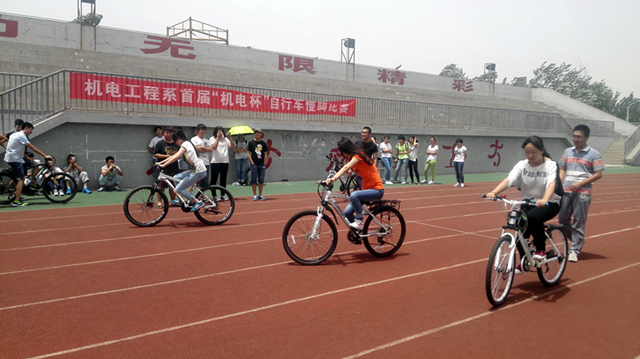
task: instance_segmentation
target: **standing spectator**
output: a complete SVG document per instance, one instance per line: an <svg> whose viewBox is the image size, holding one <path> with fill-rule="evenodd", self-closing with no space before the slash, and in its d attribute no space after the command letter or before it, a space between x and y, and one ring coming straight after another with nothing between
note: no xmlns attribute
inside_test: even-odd
<svg viewBox="0 0 640 359"><path fill-rule="evenodd" d="M456 141L454 149L454 167L456 174L457 183L454 186L464 187L464 176L463 174L464 162L467 157L467 148L463 145L463 141L460 137Z"/></svg>
<svg viewBox="0 0 640 359"><path fill-rule="evenodd" d="M75 182L79 186L82 184L84 188L83 188L82 192L86 194L91 194L92 193L88 187L89 178L87 172L77 163L77 159L74 154L69 154L67 158L67 166L63 168L63 171L69 173L73 177ZM66 194L71 194L71 190L67 180L67 189Z"/></svg>
<svg viewBox="0 0 640 359"><path fill-rule="evenodd" d="M398 135L398 142L396 145L396 159L397 163L395 176L394 180L397 184L398 178L403 168L404 168L404 173L405 177L401 184L407 184L408 175L407 171L409 155L409 149L408 145L405 141L405 137L402 135Z"/></svg>
<svg viewBox="0 0 640 359"><path fill-rule="evenodd" d="M247 185L247 179L245 178L246 168L248 163L247 146L247 142L244 138L244 134L239 134L234 151L234 156L236 167L236 171L237 181L232 184L233 186L242 185Z"/></svg>
<svg viewBox="0 0 640 359"><path fill-rule="evenodd" d="M384 136L383 141L379 146L381 153L381 158L382 162L385 167L385 183L383 184L390 185L394 183L390 181L391 175L391 165L392 155L393 151L392 146L389 142L389 136Z"/></svg>
<svg viewBox="0 0 640 359"><path fill-rule="evenodd" d="M585 125L579 125L574 128L572 137L575 147L566 148L559 162L560 170L560 178L563 182L563 186L565 193L562 199L558 221L570 230L571 249L568 260L576 263L584 244L585 234L585 229L589 206L591 201L592 183L600 179L605 166L603 159L599 152L587 144L590 134L590 128ZM573 214L573 221L570 220Z"/></svg>
<svg viewBox="0 0 640 359"><path fill-rule="evenodd" d="M437 160L436 162L437 155L439 148L437 144L436 146L436 141L435 137L430 137L430 144L427 149L427 159L425 165L424 171L425 179L421 183L433 184L435 180L436 170L436 166ZM431 169L431 179L427 183L428 173Z"/></svg>
<svg viewBox="0 0 640 359"><path fill-rule="evenodd" d="M170 157L179 151L180 147L173 139L173 126L166 126L162 128L163 135L163 139L157 142L154 149L154 158L158 161L164 160ZM163 172L170 176L174 176L180 172L180 170L177 162L171 162L171 163L163 167ZM173 190L169 189L170 198L173 204L176 197ZM168 187L164 181L158 183L158 188L162 190ZM158 193L158 207L163 207L162 200Z"/></svg>
<svg viewBox="0 0 640 359"><path fill-rule="evenodd" d="M409 173L411 178L411 184L414 184L414 172L416 180L415 183L420 183L419 173L417 167L417 163L418 150L419 144L417 138L412 135L409 139L408 145L409 149L408 162Z"/></svg>
<svg viewBox="0 0 640 359"><path fill-rule="evenodd" d="M373 161L374 166L378 165L377 164L377 157L378 147L375 141L375 137L371 136L372 131L370 127L364 126L361 132L361 137L365 154L369 156Z"/></svg>
<svg viewBox="0 0 640 359"><path fill-rule="evenodd" d="M174 176L182 181L176 187L176 191L189 202L191 212L199 210L205 203L196 199L187 189L195 184L200 180L206 176L206 169L204 163L197 153L195 146L189 141L183 131L178 130L173 136L174 142L179 146L179 150L174 154L158 163L160 167L165 167L171 165L184 156L184 158L193 170L185 170ZM179 199L172 200L172 204L180 204Z"/></svg>
<svg viewBox="0 0 640 359"><path fill-rule="evenodd" d="M203 161L205 165L206 171L206 176L198 182L199 187L203 189L209 186L210 164L209 155L213 150L211 147L211 142L207 139L205 137L207 129L207 126L203 124L199 124L195 127L194 132L195 136L191 138L191 142L195 147L199 156Z"/></svg>
<svg viewBox="0 0 640 359"><path fill-rule="evenodd" d="M98 193L110 188L116 191L120 191L119 185L121 181L124 174L122 170L115 163L115 159L111 156L107 156L105 160L107 164L101 168L101 174L99 178L99 182L101 186L98 190Z"/></svg>
<svg viewBox="0 0 640 359"><path fill-rule="evenodd" d="M213 135L210 140L212 150L211 171L211 185L216 185L218 181L218 177L220 176L220 185L225 188L227 187L227 177L229 165L229 148L235 149L235 143L228 132L225 136L223 127L218 126L214 128ZM227 198L223 196L220 200L224 200Z"/></svg>
<svg viewBox="0 0 640 359"><path fill-rule="evenodd" d="M22 131L22 126L24 122L22 119L16 119L14 122L14 130L11 131L7 133L6 134L7 139L14 133L21 131Z"/></svg>
<svg viewBox="0 0 640 359"><path fill-rule="evenodd" d="M29 166L33 163L30 161L26 162L24 157L25 151L25 147L29 147L29 148L47 159L52 159L29 142L28 136L33 132L33 125L25 121L21 126L21 130L11 135L6 146L6 150L4 159L11 167L15 176L18 181L15 185L15 196L11 206L17 207L28 206L28 203L20 201L25 178L24 165Z"/></svg>
<svg viewBox="0 0 640 359"><path fill-rule="evenodd" d="M265 164L269 156L270 152L267 143L262 140L263 134L262 130L257 127L254 131L254 139L249 142L247 148L247 153L251 168L251 184L254 196L253 199L255 201L259 199L264 201L265 199L262 194L266 168ZM256 184L258 185L259 191L259 196L256 196Z"/></svg>
<svg viewBox="0 0 640 359"><path fill-rule="evenodd" d="M163 139L163 128L160 126L155 126L154 128L154 132L156 136L151 139L148 146L148 150L152 155L154 154L155 146L159 141ZM156 158L154 158L154 162L158 162Z"/></svg>

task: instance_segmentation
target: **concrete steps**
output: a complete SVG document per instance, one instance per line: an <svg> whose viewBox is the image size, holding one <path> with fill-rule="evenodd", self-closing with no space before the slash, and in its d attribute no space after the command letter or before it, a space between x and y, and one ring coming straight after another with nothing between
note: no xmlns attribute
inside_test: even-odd
<svg viewBox="0 0 640 359"><path fill-rule="evenodd" d="M613 143L611 145L606 151L603 155L603 159L606 165L625 165L624 152L625 138L621 136L616 136Z"/></svg>

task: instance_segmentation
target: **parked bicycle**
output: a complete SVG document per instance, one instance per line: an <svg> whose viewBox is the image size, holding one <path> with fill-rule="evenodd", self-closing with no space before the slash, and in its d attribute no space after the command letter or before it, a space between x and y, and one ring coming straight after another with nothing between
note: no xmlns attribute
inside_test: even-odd
<svg viewBox="0 0 640 359"><path fill-rule="evenodd" d="M535 248L532 240L526 241L523 236L527 226L527 216L519 207L524 204L530 204L531 200L508 200L503 197L496 197L490 200L495 201L499 200L504 202L505 210L510 205L507 218L507 225L502 227L502 234L492 249L487 266L485 287L488 300L494 306L499 306L504 303L512 286L516 269L516 248L518 242L524 250L524 254L521 258L520 267L521 272L531 272L536 270L540 281L546 286L553 286L559 282L565 270L567 263L568 243L563 225L545 224L546 243L545 258L540 260L534 259Z"/></svg>
<svg viewBox="0 0 640 359"><path fill-rule="evenodd" d="M175 185L182 180L160 172L157 181L152 185L143 185L132 190L125 199L123 207L126 218L132 223L141 227L149 227L160 223L166 216L169 210L169 202L162 189L157 188L159 183L164 183L175 192L178 201L183 212L191 212L189 201L181 196L175 189ZM234 196L225 188L215 185L201 189L197 186L193 186L192 193L199 201L204 201L204 206L193 212L200 222L209 225L219 225L227 221L232 216L235 206Z"/></svg>
<svg viewBox="0 0 640 359"><path fill-rule="evenodd" d="M55 203L66 203L75 197L77 184L74 179L70 174L63 172L56 172L55 168L55 159L45 159L45 163L38 163L24 168L26 173L31 172L31 176L25 177L25 182L23 186L22 195L29 196L43 195L49 201ZM15 198L15 188L18 181L11 168L0 171L0 204L10 204Z"/></svg>
<svg viewBox="0 0 640 359"><path fill-rule="evenodd" d="M331 192L333 186L320 182L318 186L318 194L320 198L320 206L315 210L308 210L297 213L288 221L284 228L282 237L284 249L289 257L298 263L305 265L314 265L319 264L328 259L333 253L337 245L338 234L336 224L324 211L328 211L337 223L336 213L340 216L349 231L347 237L350 242L357 245L363 244L369 253L377 257L386 257L392 255L402 246L406 233L406 225L403 217L399 210L400 206L400 200L380 200L363 203L363 213L366 217L362 231L349 226L349 222L336 201L337 198L348 199L345 195Z"/></svg>
<svg viewBox="0 0 640 359"><path fill-rule="evenodd" d="M340 192L349 197L352 192L356 191L361 189L353 172L349 173L345 173L345 174L339 178L340 182ZM327 179L333 177L343 167L343 163L342 163L336 159L326 156L327 159L331 162L332 166L328 173Z"/></svg>

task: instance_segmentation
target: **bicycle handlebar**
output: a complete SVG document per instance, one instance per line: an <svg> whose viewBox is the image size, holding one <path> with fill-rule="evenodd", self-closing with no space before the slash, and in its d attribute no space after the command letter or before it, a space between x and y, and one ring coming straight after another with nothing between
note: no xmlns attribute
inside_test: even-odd
<svg viewBox="0 0 640 359"><path fill-rule="evenodd" d="M505 195L500 196L497 196L493 198L488 198L487 199L486 194L482 194L482 197L488 200L495 201L501 200L502 201L508 204L513 205L520 205L524 204L531 205L535 205L536 203L533 199L513 200L508 200ZM546 206L550 205L547 201Z"/></svg>

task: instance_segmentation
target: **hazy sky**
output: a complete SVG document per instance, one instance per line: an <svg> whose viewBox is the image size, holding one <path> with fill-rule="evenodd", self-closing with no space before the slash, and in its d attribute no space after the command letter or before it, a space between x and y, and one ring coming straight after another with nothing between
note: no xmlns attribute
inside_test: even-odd
<svg viewBox="0 0 640 359"><path fill-rule="evenodd" d="M517 76L533 77L533 71L544 62L567 63L586 70L595 81L603 80L615 91L621 92L621 98L633 92L636 97L640 94L640 0L511 0L476 1L444 0L398 0L394 1L356 0L243 0L181 0L97 0L97 13L104 15L101 25L163 34L167 27L190 17L229 30L230 44L340 61L340 39L350 37L356 39L356 63L392 68L402 64L402 70L439 74L446 65L454 63L463 68L469 78L480 75L486 62L496 63L499 84L505 76L509 81ZM77 0L0 0L0 11L11 13L70 21L77 15ZM89 12L89 5L84 4L84 12Z"/></svg>

